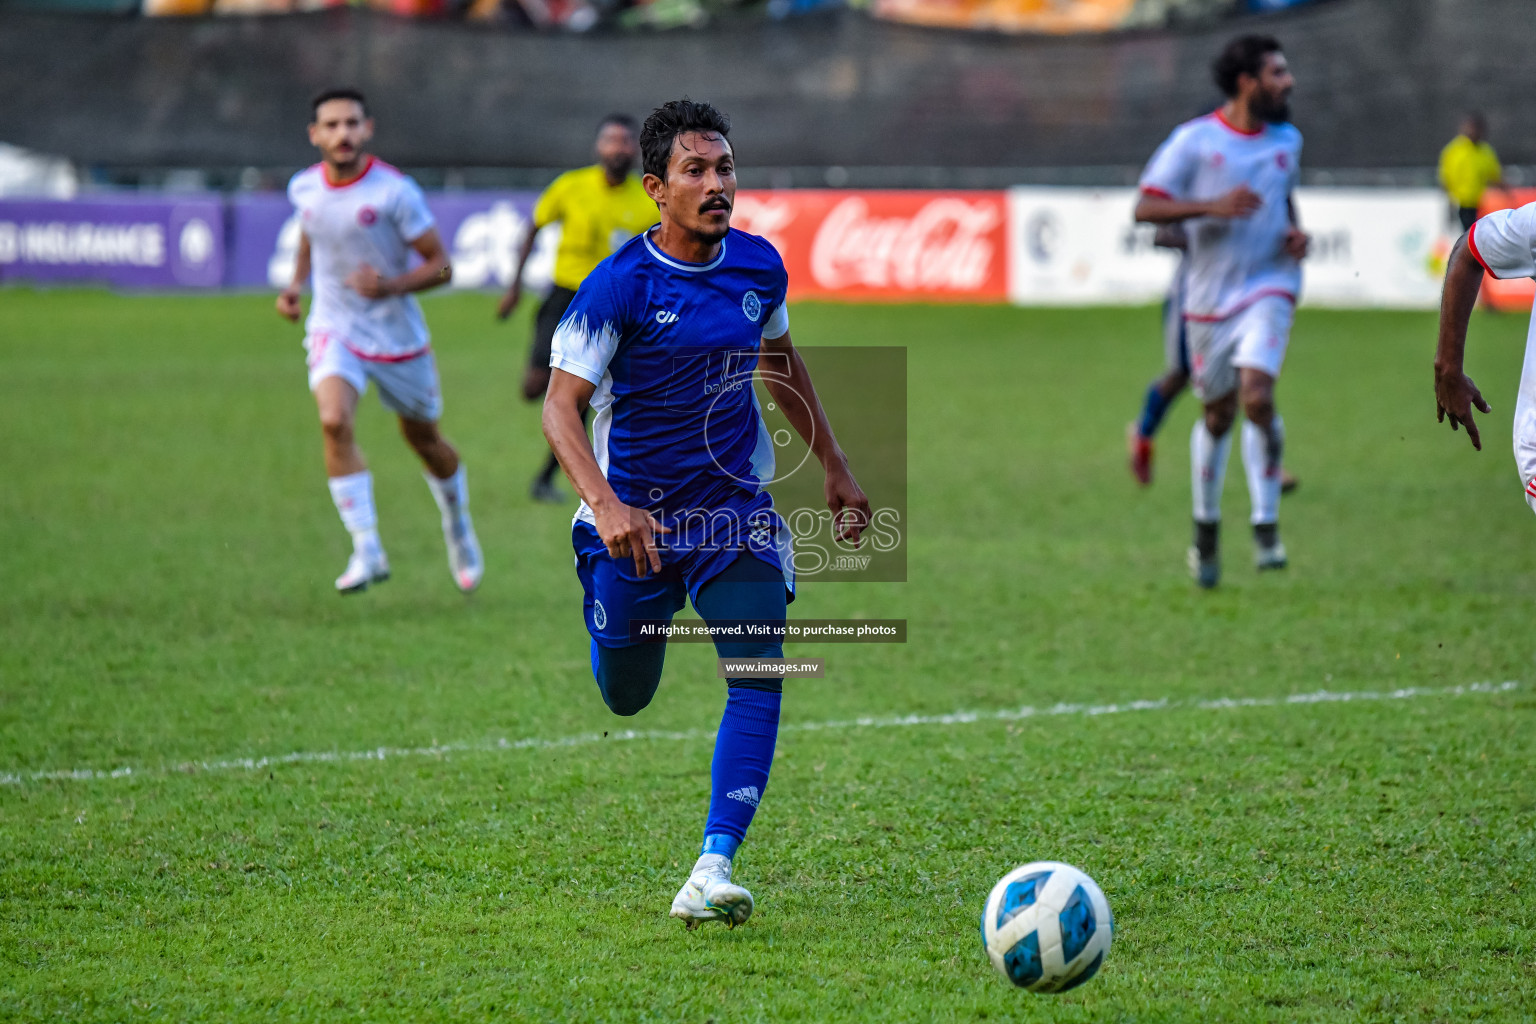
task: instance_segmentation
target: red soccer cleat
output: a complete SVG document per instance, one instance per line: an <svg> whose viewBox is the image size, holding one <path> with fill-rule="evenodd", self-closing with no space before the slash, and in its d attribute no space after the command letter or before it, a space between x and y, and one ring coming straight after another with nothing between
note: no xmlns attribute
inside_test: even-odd
<svg viewBox="0 0 1536 1024"><path fill-rule="evenodd" d="M1154 450L1154 444L1151 439L1141 436L1134 423L1127 426L1127 443L1130 469L1139 484L1143 486L1150 485L1152 478L1152 466Z"/></svg>

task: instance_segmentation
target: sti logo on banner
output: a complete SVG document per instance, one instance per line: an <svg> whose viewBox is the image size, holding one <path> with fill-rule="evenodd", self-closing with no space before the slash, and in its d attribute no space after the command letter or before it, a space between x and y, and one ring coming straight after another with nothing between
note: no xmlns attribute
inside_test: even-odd
<svg viewBox="0 0 1536 1024"><path fill-rule="evenodd" d="M459 193L429 195L428 204L436 219L436 226L449 251L453 267L452 289L503 289L510 284L521 248L532 226L531 215L533 195L521 193ZM297 215L289 213L272 240L266 262L266 281L271 287L284 288L291 279L296 260L302 226ZM540 231L524 273L524 287L541 294L550 287L555 252L561 235L558 223Z"/></svg>

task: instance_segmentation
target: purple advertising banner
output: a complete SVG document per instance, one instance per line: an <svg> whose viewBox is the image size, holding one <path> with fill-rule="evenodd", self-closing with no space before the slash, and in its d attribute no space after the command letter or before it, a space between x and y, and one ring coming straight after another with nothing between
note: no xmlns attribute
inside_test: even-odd
<svg viewBox="0 0 1536 1024"><path fill-rule="evenodd" d="M225 280L224 203L218 196L148 197L131 196L69 201L0 201L0 282L103 283L122 288L174 289L219 287Z"/></svg>
<svg viewBox="0 0 1536 1024"><path fill-rule="evenodd" d="M531 215L537 193L478 191L430 194L427 201L437 220L437 228L455 268L452 287L462 289L501 289L509 285L520 248L531 226ZM225 285L238 288L281 288L291 280L299 237L299 223L289 202L280 194L238 196L229 202L230 240ZM525 284L536 289L547 284L554 232L543 233L525 276Z"/></svg>

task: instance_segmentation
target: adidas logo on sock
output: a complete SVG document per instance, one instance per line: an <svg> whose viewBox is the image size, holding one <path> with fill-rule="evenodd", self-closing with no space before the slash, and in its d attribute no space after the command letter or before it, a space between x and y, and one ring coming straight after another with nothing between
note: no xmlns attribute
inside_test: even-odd
<svg viewBox="0 0 1536 1024"><path fill-rule="evenodd" d="M756 786L748 786L726 793L727 798L748 804L754 807L758 806L760 802L760 793Z"/></svg>

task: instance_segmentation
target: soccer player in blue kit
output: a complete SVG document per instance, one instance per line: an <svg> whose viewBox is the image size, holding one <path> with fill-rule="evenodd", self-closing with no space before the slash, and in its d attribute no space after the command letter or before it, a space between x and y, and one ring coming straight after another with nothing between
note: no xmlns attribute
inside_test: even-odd
<svg viewBox="0 0 1536 1024"><path fill-rule="evenodd" d="M660 225L624 244L584 280L555 333L542 426L552 449L581 498L572 533L596 680L606 705L618 715L633 716L649 704L661 679L666 643L638 641L632 623L669 621L688 599L710 627L769 623L768 635L757 639L714 638L720 658L782 659L783 621L795 587L789 533L762 484L773 479L773 447L751 384L757 368L768 392L825 470L824 494L839 538L856 546L870 510L790 338L786 300L787 275L779 254L766 240L729 227L737 184L729 120L710 104L684 99L657 108L640 132L645 188L660 210ZM752 895L731 879L732 861L765 790L775 747L781 700L780 679L731 678L713 755L710 804L701 854L670 910L691 928L711 919L739 925L753 913ZM590 442L581 417L588 405L595 415Z"/></svg>

